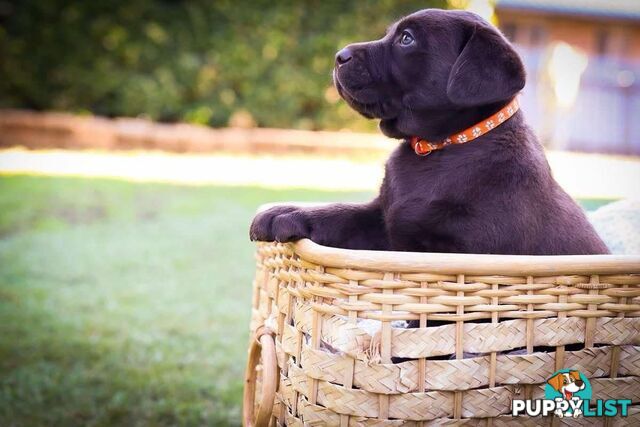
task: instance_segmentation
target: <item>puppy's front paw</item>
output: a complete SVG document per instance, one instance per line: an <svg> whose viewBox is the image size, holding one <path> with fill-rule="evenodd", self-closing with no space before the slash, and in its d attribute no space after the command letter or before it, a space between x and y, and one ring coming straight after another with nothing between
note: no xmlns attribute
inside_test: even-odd
<svg viewBox="0 0 640 427"><path fill-rule="evenodd" d="M309 237L310 231L306 215L303 209L291 206L278 206L260 213L254 218L250 228L250 239L253 241L267 241L290 242Z"/></svg>

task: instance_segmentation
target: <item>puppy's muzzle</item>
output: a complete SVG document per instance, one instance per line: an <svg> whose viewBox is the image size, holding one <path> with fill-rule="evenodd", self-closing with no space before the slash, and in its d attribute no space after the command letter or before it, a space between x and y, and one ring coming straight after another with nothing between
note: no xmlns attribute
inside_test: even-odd
<svg viewBox="0 0 640 427"><path fill-rule="evenodd" d="M369 64L368 56L365 47L353 44L350 44L337 52L335 56L335 74L343 88L347 90L351 96L357 96L357 92L360 92L363 88L373 89L373 78L368 68Z"/></svg>

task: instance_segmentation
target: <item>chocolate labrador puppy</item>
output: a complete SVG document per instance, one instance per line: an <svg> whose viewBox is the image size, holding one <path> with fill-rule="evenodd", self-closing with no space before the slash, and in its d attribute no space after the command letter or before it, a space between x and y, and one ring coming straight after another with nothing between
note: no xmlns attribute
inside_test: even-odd
<svg viewBox="0 0 640 427"><path fill-rule="evenodd" d="M391 26L383 38L371 42L350 44L336 54L334 83L344 100L364 117L380 119L380 128L386 136L404 140L386 163L386 174L378 197L366 204L338 204L315 208L279 206L258 214L251 225L250 236L252 240L288 242L307 237L320 244L342 248L407 251L509 254L605 254L609 251L587 220L582 210L562 189L553 178L540 143L526 123L522 112L508 107L525 84L525 73L521 59L503 35L480 17L470 12L426 9L405 17ZM456 134L468 128L472 131L462 136ZM451 144L452 135L458 139Z"/></svg>

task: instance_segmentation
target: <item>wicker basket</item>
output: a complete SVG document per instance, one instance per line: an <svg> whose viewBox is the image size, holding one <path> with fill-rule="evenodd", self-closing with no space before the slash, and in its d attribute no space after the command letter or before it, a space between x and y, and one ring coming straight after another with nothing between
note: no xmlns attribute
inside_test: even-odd
<svg viewBox="0 0 640 427"><path fill-rule="evenodd" d="M444 425L640 425L640 256L514 256L408 253L344 250L321 246L305 239L294 244L258 243L251 328L252 336L244 399L244 425L411 426ZM564 367L577 369L589 378L595 399L632 399L628 417L602 418L511 417L511 399L543 398L545 381L553 372ZM402 328L393 322L405 320L418 321L419 328ZM440 326L428 326L434 320Z"/></svg>

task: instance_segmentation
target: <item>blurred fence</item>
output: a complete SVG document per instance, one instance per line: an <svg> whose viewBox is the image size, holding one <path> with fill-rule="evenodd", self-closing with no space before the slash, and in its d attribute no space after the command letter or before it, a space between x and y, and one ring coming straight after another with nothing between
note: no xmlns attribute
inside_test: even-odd
<svg viewBox="0 0 640 427"><path fill-rule="evenodd" d="M158 150L176 152L221 152L262 153L318 153L336 155L365 155L387 154L398 143L378 134L261 128L229 128L215 129L203 126L180 123L176 124L163 124L144 119L124 118L115 119L59 113L41 113L19 110L0 110L0 146L5 147L21 146L34 149L56 148L118 150Z"/></svg>

